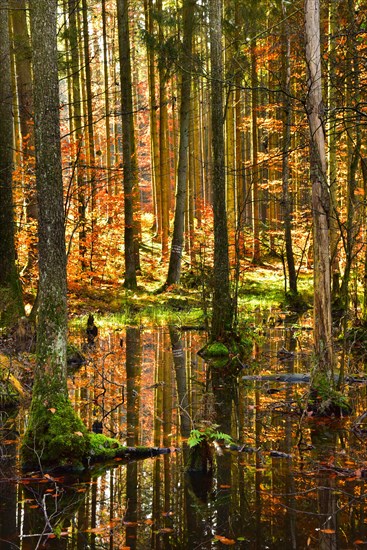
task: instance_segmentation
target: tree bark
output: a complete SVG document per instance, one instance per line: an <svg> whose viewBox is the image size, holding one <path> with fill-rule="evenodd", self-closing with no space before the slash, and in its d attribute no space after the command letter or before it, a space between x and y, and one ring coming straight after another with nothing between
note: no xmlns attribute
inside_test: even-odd
<svg viewBox="0 0 367 550"><path fill-rule="evenodd" d="M72 457L74 461L85 454L89 441L82 436L87 430L74 412L68 397L66 374L67 323L66 286L66 258L64 228L64 212L60 140L57 35L56 21L57 9L57 0L30 0L30 7L32 44L33 53L36 163L36 173L38 202L40 207L38 235L39 239L39 268L40 272L38 321L37 332L37 364L28 427L23 441L22 452L23 462L33 466L42 463L53 463L60 464Z"/></svg>
<svg viewBox="0 0 367 550"><path fill-rule="evenodd" d="M182 70L181 83L180 128L180 138L177 180L175 213L173 235L171 247L169 267L166 284L167 286L179 282L181 270L181 263L183 247L185 214L187 186L188 164L189 133L190 125L191 89L192 53L192 41L196 0L185 0L183 7L183 53L181 61Z"/></svg>
<svg viewBox="0 0 367 550"><path fill-rule="evenodd" d="M117 5L120 66L122 121L123 157L124 193L124 200L125 228L124 232L125 240L125 276L124 287L131 289L136 289L137 285L136 274L135 251L134 240L134 195L138 183L137 178L137 160L135 146L132 91L131 72L130 44L129 33L129 16L128 12L129 4L129 0L118 0Z"/></svg>
<svg viewBox="0 0 367 550"><path fill-rule="evenodd" d="M323 122L322 80L320 46L320 25L319 0L305 0L304 8L305 14L306 59L308 70L308 91L307 114L309 123L311 148L310 171L312 190L313 235L314 249L314 346L318 370L327 376L333 385L333 368L334 358L332 340L331 296L329 227L330 199L326 175L326 164L325 141Z"/></svg>
<svg viewBox="0 0 367 550"><path fill-rule="evenodd" d="M209 9L211 74L212 84L212 145L213 153L212 172L214 227L214 271L213 280L214 284L211 335L213 340L225 338L232 328L233 311L230 293L229 272L228 239L225 185L224 138L224 129L223 100L222 96L223 86L222 37L222 0L211 0Z"/></svg>
<svg viewBox="0 0 367 550"><path fill-rule="evenodd" d="M11 70L9 28L8 14L10 9L5 1L0 10L0 142L0 262L1 266L0 273L0 326L13 323L18 317L24 313L21 290L16 263L16 255L14 239L14 212L12 190L13 150L13 128Z"/></svg>
<svg viewBox="0 0 367 550"><path fill-rule="evenodd" d="M297 295L297 278L293 253L292 232L292 207L289 189L290 170L289 163L289 152L291 141L291 133L292 113L290 95L291 94L290 85L291 74L290 67L290 38L288 24L286 17L286 7L283 1L282 6L284 19L283 26L282 62L283 64L282 68L283 104L284 111L283 120L282 173L282 187L283 195L284 229L289 282L289 287L290 291L293 296Z"/></svg>

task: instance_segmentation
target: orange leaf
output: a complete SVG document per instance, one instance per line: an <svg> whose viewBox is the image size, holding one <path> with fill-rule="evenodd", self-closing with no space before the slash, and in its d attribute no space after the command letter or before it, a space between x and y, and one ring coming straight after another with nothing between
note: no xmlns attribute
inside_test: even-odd
<svg viewBox="0 0 367 550"><path fill-rule="evenodd" d="M171 528L162 528L158 531L161 533L172 533L175 531Z"/></svg>
<svg viewBox="0 0 367 550"><path fill-rule="evenodd" d="M105 532L107 528L108 527L97 527L95 528L90 528L85 530L85 532L89 533L100 534Z"/></svg>
<svg viewBox="0 0 367 550"><path fill-rule="evenodd" d="M82 437L83 437L83 433L79 431L75 431L77 432L74 432L74 434L79 436Z"/></svg>
<svg viewBox="0 0 367 550"><path fill-rule="evenodd" d="M334 534L335 532L335 530L331 529L320 529L320 532L327 534Z"/></svg>
<svg viewBox="0 0 367 550"><path fill-rule="evenodd" d="M227 545L233 545L237 542L235 540L226 538L226 537L218 535L215 535L215 539L219 540L222 544Z"/></svg>
<svg viewBox="0 0 367 550"><path fill-rule="evenodd" d="M56 410L55 408L49 408L48 410L53 414L57 411Z"/></svg>

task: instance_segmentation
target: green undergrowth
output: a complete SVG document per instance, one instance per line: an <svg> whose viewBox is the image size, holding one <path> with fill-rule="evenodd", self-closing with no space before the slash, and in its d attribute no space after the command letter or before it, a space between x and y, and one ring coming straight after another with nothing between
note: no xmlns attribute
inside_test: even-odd
<svg viewBox="0 0 367 550"><path fill-rule="evenodd" d="M263 314L275 309L283 309L291 311L292 307L291 301L285 294L283 270L278 266L269 264L268 266L259 266L249 269L244 275L242 283L239 292L239 302L240 310L245 311L249 313L259 311ZM298 297L297 302L305 307L312 304L313 296L313 285L312 272L301 274L298 279Z"/></svg>
<svg viewBox="0 0 367 550"><path fill-rule="evenodd" d="M69 309L73 325L84 325L87 313L93 313L98 323L106 326L139 325L161 326L170 324L202 327L206 325L206 314L210 315L212 296L212 290L207 279L204 296L199 274L192 285L193 274L186 278L183 273L182 284L170 287L164 292L156 292L162 287L164 280L140 277L137 291L126 290L122 285L75 283L69 284ZM265 314L274 309L292 311L292 305L285 295L283 271L280 264L268 264L254 267L250 265L243 271L238 289L238 312L239 326L256 316L256 313ZM298 281L299 295L296 300L296 309L303 305L312 303L312 273L300 274Z"/></svg>

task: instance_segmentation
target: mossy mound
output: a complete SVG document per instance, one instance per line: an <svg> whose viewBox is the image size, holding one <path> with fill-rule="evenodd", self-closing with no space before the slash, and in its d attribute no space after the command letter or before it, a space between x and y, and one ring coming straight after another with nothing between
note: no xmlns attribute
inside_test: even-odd
<svg viewBox="0 0 367 550"><path fill-rule="evenodd" d="M224 343L220 342L213 342L209 344L204 348L202 355L207 358L228 357L230 353L229 349Z"/></svg>
<svg viewBox="0 0 367 550"><path fill-rule="evenodd" d="M31 423L25 435L21 449L22 461L25 469L39 467L41 463L43 467L54 466L65 467L69 466L75 469L82 468L86 457L90 454L91 444L87 429L75 412L69 400L64 395L55 396L52 406L48 407L40 401L33 400L30 415Z"/></svg>

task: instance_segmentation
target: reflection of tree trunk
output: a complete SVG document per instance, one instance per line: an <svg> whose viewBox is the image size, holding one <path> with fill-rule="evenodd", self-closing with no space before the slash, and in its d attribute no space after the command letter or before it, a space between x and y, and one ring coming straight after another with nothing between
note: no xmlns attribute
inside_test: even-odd
<svg viewBox="0 0 367 550"><path fill-rule="evenodd" d="M189 437L191 426L189 410L189 404L187 383L186 374L186 361L181 336L177 329L171 326L169 327L175 371L180 419L180 429L182 437Z"/></svg>
<svg viewBox="0 0 367 550"><path fill-rule="evenodd" d="M126 497L127 509L124 518L125 521L129 523L126 527L126 544L133 550L136 548L138 538L137 533L138 524L137 523L138 515L137 517L138 495L138 463L135 461L127 464L126 469Z"/></svg>
<svg viewBox="0 0 367 550"><path fill-rule="evenodd" d="M139 432L140 420L139 416L140 400L141 365L141 352L140 329L135 327L126 327L126 356L127 400L126 406L127 408L127 436L126 440L128 446L135 446L139 444Z"/></svg>

